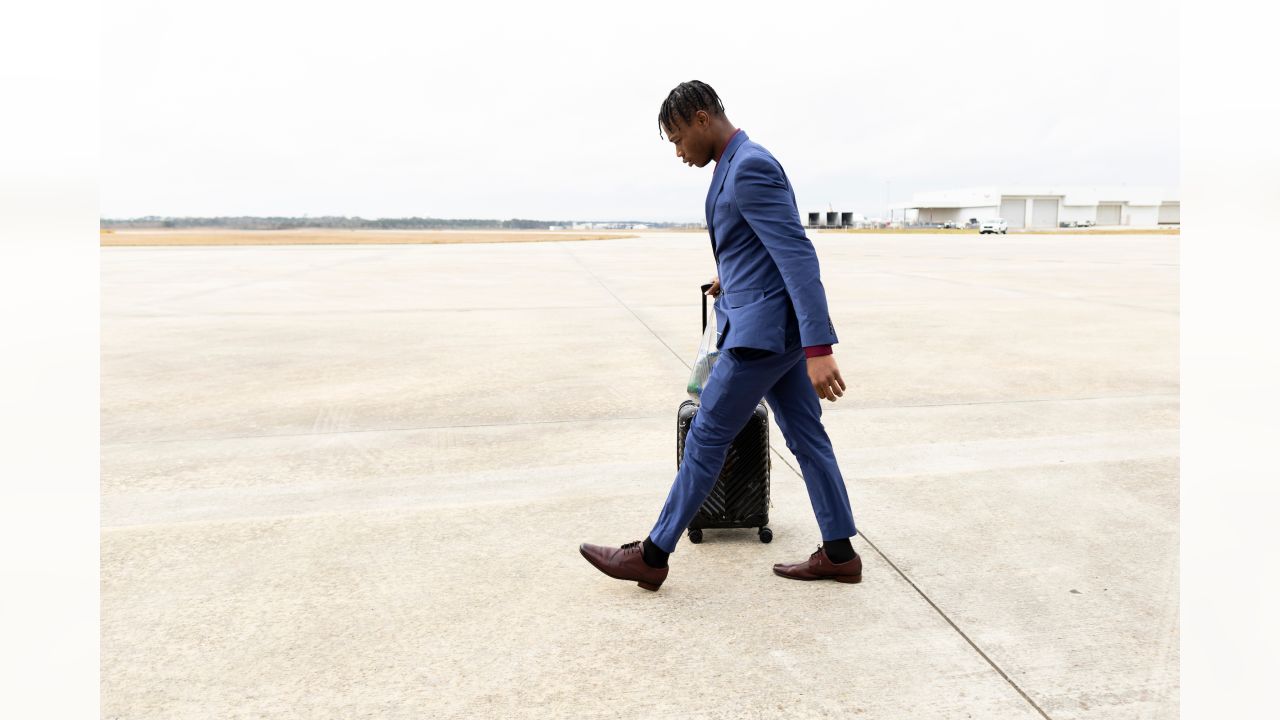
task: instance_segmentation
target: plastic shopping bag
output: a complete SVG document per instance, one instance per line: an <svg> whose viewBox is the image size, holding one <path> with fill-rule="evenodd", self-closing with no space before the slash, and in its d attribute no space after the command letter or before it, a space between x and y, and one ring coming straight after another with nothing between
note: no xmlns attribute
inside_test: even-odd
<svg viewBox="0 0 1280 720"><path fill-rule="evenodd" d="M709 321L704 330L696 359L693 366L687 387L688 395L696 402L700 402L700 397L713 368L721 352L717 347L719 336L713 310Z"/></svg>

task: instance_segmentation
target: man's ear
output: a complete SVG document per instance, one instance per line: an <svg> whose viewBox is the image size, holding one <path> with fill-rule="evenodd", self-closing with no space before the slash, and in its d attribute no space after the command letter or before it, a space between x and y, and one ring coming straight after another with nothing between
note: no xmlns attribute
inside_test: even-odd
<svg viewBox="0 0 1280 720"><path fill-rule="evenodd" d="M710 122L710 115L704 110L697 110L695 113L694 119L698 126L704 128L708 126Z"/></svg>

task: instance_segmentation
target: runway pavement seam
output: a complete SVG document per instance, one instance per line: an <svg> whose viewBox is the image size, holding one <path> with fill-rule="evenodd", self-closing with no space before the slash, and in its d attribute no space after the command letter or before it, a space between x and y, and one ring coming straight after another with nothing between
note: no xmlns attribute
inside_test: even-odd
<svg viewBox="0 0 1280 720"><path fill-rule="evenodd" d="M907 273L888 271L881 271L886 274L895 276L929 280L969 287L973 287L1028 296L1075 302L1158 313L1176 316L1181 314L1177 311L1172 311L1149 307L1104 301L1078 296L1058 295L1028 290L1009 288L979 283L972 283L916 273Z"/></svg>
<svg viewBox="0 0 1280 720"><path fill-rule="evenodd" d="M942 403L932 403L885 405L857 405L847 408L840 408L840 410L849 412L867 410L946 407L1040 403L1063 402L1080 402L1105 400L1173 398L1180 397L1180 393L1158 393L1153 394L1048 398L966 401Z"/></svg>
<svg viewBox="0 0 1280 720"><path fill-rule="evenodd" d="M529 425L559 424L585 422L607 422L653 420L664 420L669 416L663 415L587 418L575 418L523 421L503 423L477 423L473 424L417 426L390 428L372 428L310 432L187 438L167 438L125 441L105 441L100 443L100 447L115 447L137 445L191 442L210 442L384 432L388 433L456 429L503 427L517 427ZM840 414L881 410L1021 404L1115 400L1173 398L1181 397L1177 392L1156 394L1025 399L1019 400L998 400L886 405L849 405L845 407L824 409L824 413Z"/></svg>
<svg viewBox="0 0 1280 720"><path fill-rule="evenodd" d="M692 368L687 360L675 350L651 327L629 306L616 295L601 278L597 275L576 255L565 245L563 249L577 264L624 308L643 326L687 368Z"/></svg>
<svg viewBox="0 0 1280 720"><path fill-rule="evenodd" d="M296 311L274 312L231 312L209 313L115 313L108 316L114 318L206 318L229 317L303 317L348 316L392 314L441 313L498 312L524 311L610 309L616 307L612 304L600 305L534 306L439 308L378 308L350 310Z"/></svg>
<svg viewBox="0 0 1280 720"><path fill-rule="evenodd" d="M1046 720L1052 720L1050 716L986 653L902 570L874 543L866 535L865 531L859 527L858 534L903 580L907 582L960 637L993 669L1029 704ZM771 448L781 462L800 478L804 477L771 442Z"/></svg>
<svg viewBox="0 0 1280 720"><path fill-rule="evenodd" d="M281 273L213 288L204 289L192 292L184 293L160 299L158 302L171 302L177 300L185 300L226 290L279 280L317 270L326 270L343 265L347 265L362 260L377 257L381 254L368 254L326 264L313 265L301 268L294 269Z"/></svg>
<svg viewBox="0 0 1280 720"><path fill-rule="evenodd" d="M460 429L510 427L588 422L611 422L645 420L655 420L666 416L653 416L621 417L611 416L596 418L577 418L523 421L504 423L484 423L453 425L435 425L389 428L373 428L290 433L193 438L167 438L147 440L105 442L99 444L104 447L190 442L210 442L265 439L372 433L389 433Z"/></svg>
<svg viewBox="0 0 1280 720"><path fill-rule="evenodd" d="M292 481L179 489L146 489L102 494L100 518L103 526L125 526L205 521L251 516L281 518L307 514L312 508L328 505L342 508L342 513L409 507L425 509L448 506L457 500L457 493L486 487L485 505L537 504L541 499L529 496L527 489L550 481L556 483L556 498L567 492L584 497L601 495L592 478L664 475L669 472L669 459L649 455L651 459L576 464L566 480L564 465L553 464L531 470L506 467L448 472L438 469L380 478L373 482L330 476L304 483ZM1129 446L1123 437L1110 437L1111 442L1096 443L1085 435L1050 438L859 448L841 453L840 464L859 469L858 478L867 488L897 478L941 482L978 472L1056 466L1065 463L1081 466L1176 458L1177 445L1166 442L1148 446L1134 453L1114 451ZM603 495L616 498L635 494L624 484L611 484ZM1128 519L1160 520L1143 509L1130 509ZM1034 455L1004 463L990 458L1021 455L1030 448ZM1095 443L1104 446L1103 452L1090 452L1087 448ZM1050 440L1047 451L1033 451ZM1168 439L1173 431L1158 433ZM364 449L356 447L353 452L363 454Z"/></svg>

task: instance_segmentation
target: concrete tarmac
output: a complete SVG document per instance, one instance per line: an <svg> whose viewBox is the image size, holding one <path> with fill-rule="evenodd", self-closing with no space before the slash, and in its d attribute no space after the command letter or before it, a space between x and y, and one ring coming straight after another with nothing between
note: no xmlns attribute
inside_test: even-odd
<svg viewBox="0 0 1280 720"><path fill-rule="evenodd" d="M1178 237L1162 236L815 235L849 392L824 412L861 532L854 542L865 563L863 584L801 583L773 576L772 563L804 559L820 540L796 462L773 424L772 544L760 544L752 531L707 531L703 544L680 543L667 584L657 594L602 576L578 555L578 543L618 544L645 537L675 476L675 417L699 337L698 287L715 272L705 234L649 233L634 239L565 243L102 249L102 698L104 718L822 718L1168 718L1178 713Z"/></svg>

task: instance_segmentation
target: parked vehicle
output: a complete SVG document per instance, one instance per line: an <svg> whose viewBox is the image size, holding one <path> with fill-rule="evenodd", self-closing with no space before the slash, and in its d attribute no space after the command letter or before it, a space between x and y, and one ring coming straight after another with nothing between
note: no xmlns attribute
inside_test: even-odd
<svg viewBox="0 0 1280 720"><path fill-rule="evenodd" d="M1004 219L996 218L982 221L979 227L980 234L994 233L1003 234L1007 234L1008 227L1007 223Z"/></svg>

